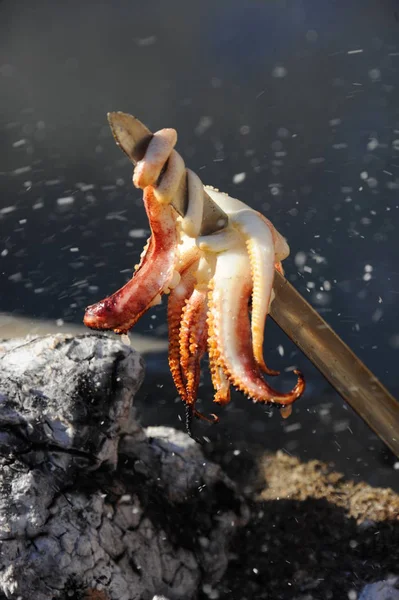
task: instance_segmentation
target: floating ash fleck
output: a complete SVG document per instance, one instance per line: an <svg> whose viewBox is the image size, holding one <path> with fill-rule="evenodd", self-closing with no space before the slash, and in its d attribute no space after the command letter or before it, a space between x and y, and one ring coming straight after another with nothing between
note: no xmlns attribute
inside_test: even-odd
<svg viewBox="0 0 399 600"><path fill-rule="evenodd" d="M275 66L275 67L272 72L272 76L275 78L282 78L286 77L287 73L287 69L284 66L280 65Z"/></svg>
<svg viewBox="0 0 399 600"><path fill-rule="evenodd" d="M371 318L372 322L376 322L375 323L379 322L383 315L383 311L381 308L377 308L373 314Z"/></svg>
<svg viewBox="0 0 399 600"><path fill-rule="evenodd" d="M306 253L302 251L298 252L297 252L294 258L295 265L299 268L303 267L306 263L307 259Z"/></svg>
<svg viewBox="0 0 399 600"><path fill-rule="evenodd" d="M378 81L381 77L381 73L379 69L378 68L374 68L369 71L369 76L372 81Z"/></svg>
<svg viewBox="0 0 399 600"><path fill-rule="evenodd" d="M95 185L94 184L90 184L80 183L80 182L76 184L76 187L82 191L83 192L85 192L93 190L95 187Z"/></svg>
<svg viewBox="0 0 399 600"><path fill-rule="evenodd" d="M213 119L209 116L202 116L199 121L195 129L195 134L197 135L201 135L205 133L212 125L213 123Z"/></svg>
<svg viewBox="0 0 399 600"><path fill-rule="evenodd" d="M143 38L136 38L136 42L137 46L142 47L147 47L155 44L157 40L157 38L155 35L151 35Z"/></svg>
<svg viewBox="0 0 399 600"><path fill-rule="evenodd" d="M57 205L60 206L68 206L73 204L75 200L76 199L72 196L69 196L65 197L61 197L57 199Z"/></svg>
<svg viewBox="0 0 399 600"><path fill-rule="evenodd" d="M312 297L312 301L316 304L320 306L325 306L329 304L331 300L329 295L325 292L316 292Z"/></svg>
<svg viewBox="0 0 399 600"><path fill-rule="evenodd" d="M6 215L11 213L15 211L16 210L16 206L14 205L12 206L7 206L1 209L0 210L0 215Z"/></svg>
<svg viewBox="0 0 399 600"><path fill-rule="evenodd" d="M373 268L371 265L367 264L364 266L364 270L365 272L363 276L363 280L366 281L366 282L371 280L372 278L372 274Z"/></svg>
<svg viewBox="0 0 399 600"><path fill-rule="evenodd" d="M21 139L16 141L11 145L15 148L18 148L26 144L26 139Z"/></svg>
<svg viewBox="0 0 399 600"><path fill-rule="evenodd" d="M298 423L295 423L284 425L284 429L285 433L292 433L296 431L298 431L302 429L302 425L299 421Z"/></svg>
<svg viewBox="0 0 399 600"><path fill-rule="evenodd" d="M277 347L277 350L280 356L283 357L285 353L284 348L281 344Z"/></svg>
<svg viewBox="0 0 399 600"><path fill-rule="evenodd" d="M15 176L16 176L30 172L32 169L32 167L28 165L16 169L11 173Z"/></svg>
<svg viewBox="0 0 399 600"><path fill-rule="evenodd" d="M363 49L353 49L355 50L351 50L346 53L349 55L351 55L363 53Z"/></svg>
<svg viewBox="0 0 399 600"><path fill-rule="evenodd" d="M149 235L150 232L146 229L133 229L128 232L129 237L135 239L144 238Z"/></svg>
<svg viewBox="0 0 399 600"><path fill-rule="evenodd" d="M234 175L232 180L234 184L238 184L243 182L246 178L246 173L244 172L240 173L238 173Z"/></svg>
<svg viewBox="0 0 399 600"><path fill-rule="evenodd" d="M368 143L367 146L367 150L372 151L378 148L379 144L378 139L374 138L371 138Z"/></svg>

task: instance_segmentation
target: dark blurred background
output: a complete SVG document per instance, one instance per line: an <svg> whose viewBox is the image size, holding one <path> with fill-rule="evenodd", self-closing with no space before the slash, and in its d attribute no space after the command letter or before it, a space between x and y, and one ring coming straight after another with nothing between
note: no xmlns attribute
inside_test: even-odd
<svg viewBox="0 0 399 600"><path fill-rule="evenodd" d="M289 240L292 255L285 263L287 276L394 394L398 392L399 324L398 320L399 278L398 194L399 186L399 3L395 0L265 0L139 1L133 0L95 1L0 1L0 312L67 322L81 322L85 306L112 292L128 279L149 231L139 193L131 186L131 165L113 142L106 120L106 112L120 110L136 115L152 129L175 126L179 135L178 148L189 166L207 182L261 210ZM350 475L357 476L359 460L371 482L382 480L371 473L369 465L382 465L388 478L393 476L392 464L399 467L303 357L272 323L267 324L266 357L276 369L298 364L308 377L308 391L290 420L283 423L276 414L266 421L264 408L251 405L238 395L223 416L222 435L244 438L249 435L263 444L310 456L351 462ZM177 411L164 354L148 357L148 369L154 376L143 389L141 408L145 422L160 422L159 405L165 403L165 420L175 424ZM166 338L165 306L153 310L135 327L137 332L159 338ZM202 396L209 404L209 382L205 377ZM287 374L287 387L294 382Z"/></svg>

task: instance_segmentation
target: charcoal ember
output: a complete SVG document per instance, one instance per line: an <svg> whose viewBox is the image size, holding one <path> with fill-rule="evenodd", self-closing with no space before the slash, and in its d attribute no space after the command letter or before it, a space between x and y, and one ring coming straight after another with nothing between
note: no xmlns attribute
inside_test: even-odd
<svg viewBox="0 0 399 600"><path fill-rule="evenodd" d="M0 598L35 600L94 598L102 600L144 600L164 595L170 600L195 598L200 585L217 582L227 567L229 541L237 528L247 522L249 512L232 483L220 468L205 458L200 446L184 434L168 428L156 427L142 429L135 419L133 400L144 376L143 361L138 353L114 336L90 334L76 337L58 334L44 337L8 340L0 343Z"/></svg>

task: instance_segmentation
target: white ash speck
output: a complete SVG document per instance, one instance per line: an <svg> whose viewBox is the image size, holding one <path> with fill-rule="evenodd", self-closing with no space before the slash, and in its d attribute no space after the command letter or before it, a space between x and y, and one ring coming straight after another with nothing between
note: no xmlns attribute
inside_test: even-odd
<svg viewBox="0 0 399 600"><path fill-rule="evenodd" d="M83 192L85 192L93 190L95 187L95 185L93 184L87 184L79 182L75 186Z"/></svg>
<svg viewBox="0 0 399 600"><path fill-rule="evenodd" d="M68 206L73 204L75 200L76 199L72 196L67 196L69 197L62 197L57 199L57 205L60 206Z"/></svg>
<svg viewBox="0 0 399 600"><path fill-rule="evenodd" d="M367 180L367 183L369 187L373 189L377 187L378 187L378 181L377 179L373 177L369 177Z"/></svg>
<svg viewBox="0 0 399 600"><path fill-rule="evenodd" d="M278 196L280 193L280 191L279 187L275 186L274 186L270 188L270 193L274 196Z"/></svg>
<svg viewBox="0 0 399 600"><path fill-rule="evenodd" d="M128 234L130 238L137 239L141 238L145 238L149 233L149 231L145 229L131 229Z"/></svg>
<svg viewBox="0 0 399 600"><path fill-rule="evenodd" d="M202 116L199 121L199 122L194 130L196 135L201 135L205 133L212 125L213 123L213 119L209 116Z"/></svg>
<svg viewBox="0 0 399 600"><path fill-rule="evenodd" d="M287 73L287 69L284 66L280 65L275 66L275 67L272 72L272 76L275 78L282 78L286 77Z"/></svg>
<svg viewBox="0 0 399 600"><path fill-rule="evenodd" d="M32 167L28 165L16 169L11 173L15 176L16 176L30 172L32 169Z"/></svg>
<svg viewBox="0 0 399 600"><path fill-rule="evenodd" d="M302 424L299 422L295 423L291 423L284 426L284 431L287 433L292 433L296 431L298 431L302 429Z"/></svg>
<svg viewBox="0 0 399 600"><path fill-rule="evenodd" d="M295 265L300 268L301 267L302 267L306 264L307 258L306 253L302 251L301 251L297 253L296 254L294 258Z"/></svg>
<svg viewBox="0 0 399 600"><path fill-rule="evenodd" d="M374 138L371 138L368 143L367 146L367 150L372 151L373 151L378 148L379 144L378 139Z"/></svg>
<svg viewBox="0 0 399 600"><path fill-rule="evenodd" d="M277 350L280 356L283 357L285 353L284 348L281 344L277 347Z"/></svg>
<svg viewBox="0 0 399 600"><path fill-rule="evenodd" d="M18 148L26 144L26 139L23 138L23 139L18 140L14 142L13 142L12 146L15 148Z"/></svg>
<svg viewBox="0 0 399 600"><path fill-rule="evenodd" d="M238 184L243 182L246 178L246 173L244 172L240 173L238 173L234 175L232 180L234 184Z"/></svg>
<svg viewBox="0 0 399 600"><path fill-rule="evenodd" d="M373 314L371 318L372 322L376 322L375 323L379 322L383 315L383 311L381 308L377 308Z"/></svg>
<svg viewBox="0 0 399 600"><path fill-rule="evenodd" d="M325 306L329 304L331 300L331 299L328 293L319 291L313 295L312 299L314 303L320 306Z"/></svg>
<svg viewBox="0 0 399 600"><path fill-rule="evenodd" d="M381 77L381 72L378 68L374 68L369 71L369 76L372 81L378 81Z"/></svg>
<svg viewBox="0 0 399 600"><path fill-rule="evenodd" d="M0 210L0 215L6 215L11 213L15 211L16 210L16 206L14 205L12 206L7 206L1 209Z"/></svg>
<svg viewBox="0 0 399 600"><path fill-rule="evenodd" d="M157 40L157 38L155 35L151 35L143 38L138 38L135 40L138 47L147 47L155 44Z"/></svg>

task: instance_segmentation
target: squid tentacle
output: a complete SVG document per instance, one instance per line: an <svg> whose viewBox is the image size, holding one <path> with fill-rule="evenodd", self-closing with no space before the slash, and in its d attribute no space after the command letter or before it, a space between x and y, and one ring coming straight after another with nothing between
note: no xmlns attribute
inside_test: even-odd
<svg viewBox="0 0 399 600"><path fill-rule="evenodd" d="M252 294L252 303L251 326L253 352L258 365L267 375L278 375L279 372L268 368L264 360L263 353L264 332L265 324L270 305L275 266L275 257L272 230L268 224L259 219L254 211L243 210L234 215L233 224L244 237L250 262L253 285Z"/></svg>
<svg viewBox="0 0 399 600"><path fill-rule="evenodd" d="M180 357L180 349L179 334L182 315L186 300L186 298L192 294L196 281L189 265L185 270L181 271L181 278L179 284L171 292L168 299L168 319L169 341L168 358L169 366L175 386L182 400L187 403L186 383L184 375L181 368Z"/></svg>
<svg viewBox="0 0 399 600"><path fill-rule="evenodd" d="M241 264L238 264L238 255L235 259L237 277L224 276L232 257L226 253L218 256L215 274L210 286L209 297L209 312L208 317L209 325L214 334L211 344L211 351L213 358L224 371L232 385L257 402L262 402L276 404L283 406L293 403L304 392L304 380L302 375L296 370L298 380L296 386L289 392L285 393L275 390L263 379L259 366L256 361L252 350L252 346L250 322L247 307L251 289L251 282L240 275L245 265L241 254Z"/></svg>
<svg viewBox="0 0 399 600"><path fill-rule="evenodd" d="M147 248L139 266L132 279L115 293L99 302L90 306L86 310L84 320L85 325L94 329L111 329L118 333L126 333L157 300L172 279L178 259L178 233L176 225L176 215L172 206L162 205L155 200L152 186L147 186L144 192L144 202L148 217L152 234Z"/></svg>
<svg viewBox="0 0 399 600"><path fill-rule="evenodd" d="M182 372L185 373L187 402L194 405L196 400L200 378L200 361L206 349L207 339L207 330L206 326L207 310L207 289L203 287L201 288L195 288L190 296L186 301L182 313L181 323L179 335L180 351L180 364Z"/></svg>

